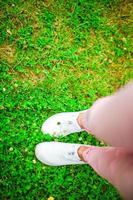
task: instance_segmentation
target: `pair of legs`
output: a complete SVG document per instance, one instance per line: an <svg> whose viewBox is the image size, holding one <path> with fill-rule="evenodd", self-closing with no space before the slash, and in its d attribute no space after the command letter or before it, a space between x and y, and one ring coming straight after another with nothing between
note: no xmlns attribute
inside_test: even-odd
<svg viewBox="0 0 133 200"><path fill-rule="evenodd" d="M87 163L101 176L106 179L118 189L122 196L126 199L133 200L133 83L129 83L129 84L119 91L111 96L110 96L97 100L91 108L83 112L79 113L75 115L78 125L76 127L76 123L74 120L74 114L72 118L70 112L66 118L70 116L70 122L73 123L73 127L69 126L69 123L67 125L66 121L61 121L66 125L63 125L67 134L69 134L69 130L70 128L70 133L74 132L78 132L83 129L92 134L97 138L104 141L107 145L111 145L113 147L99 147L84 145L73 145L72 151L67 153L70 155L67 159L66 164L71 164L70 160L74 158L73 164L82 164ZM41 153L41 161L46 160L45 149L50 158L55 159L51 156L59 158L57 162L64 158L62 156L64 152L65 160L67 144L63 149L63 143L59 149L59 144L55 144L56 148L49 154L50 148L47 147L51 145L46 143L44 148L44 144L37 148L36 154L39 160L39 156ZM57 116L51 119L51 128L55 120ZM56 132L54 133L59 133L59 128L55 126ZM77 153L75 156L73 149L76 149ZM48 122L46 127L46 122L44 128L50 126ZM54 143L50 146L54 148ZM63 118L63 114L61 118L60 122ZM52 159L50 163L52 164ZM80 161L77 159L80 158ZM71 156L74 155L75 157Z"/></svg>
<svg viewBox="0 0 133 200"><path fill-rule="evenodd" d="M111 145L113 147L90 147L90 148L82 146L80 147L78 152L81 159L85 161L92 166L95 171L100 175L105 178L117 188L121 194L125 199L133 199L133 83L129 83L129 84L119 91L111 96L103 98L95 102L91 109L84 113L80 114L78 120L82 127L87 131L93 134L96 138L103 140L107 145Z"/></svg>

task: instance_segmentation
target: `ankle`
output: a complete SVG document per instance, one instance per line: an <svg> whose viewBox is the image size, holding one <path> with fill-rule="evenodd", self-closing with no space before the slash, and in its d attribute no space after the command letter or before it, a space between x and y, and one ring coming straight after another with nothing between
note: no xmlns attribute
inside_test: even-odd
<svg viewBox="0 0 133 200"><path fill-rule="evenodd" d="M78 155L81 160L85 162L84 158L83 157L83 152L87 149L89 148L86 146L80 146L77 151Z"/></svg>
<svg viewBox="0 0 133 200"><path fill-rule="evenodd" d="M77 121L79 125L83 130L84 128L83 123L84 113L80 113L77 119Z"/></svg>

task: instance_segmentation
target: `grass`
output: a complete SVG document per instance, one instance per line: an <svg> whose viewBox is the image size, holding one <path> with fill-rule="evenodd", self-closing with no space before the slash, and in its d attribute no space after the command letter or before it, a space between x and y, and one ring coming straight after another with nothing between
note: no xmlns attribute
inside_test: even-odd
<svg viewBox="0 0 133 200"><path fill-rule="evenodd" d="M54 167L46 166L37 161L34 154L35 145L43 141L57 141L81 143L86 144L101 145L101 143L93 137L85 133L74 134L64 138L52 138L48 135L43 135L40 130L43 121L55 113L65 111L72 111L86 109L92 105L95 100L103 96L109 95L133 78L132 51L132 21L133 11L131 1L113 0L112 1L106 0L75 0L71 1L51 0L39 1L35 0L31 1L15 0L0 0L0 9L1 20L0 27L0 89L0 189L0 195L2 200L29 200L33 199L42 200L71 200L88 199L119 200L120 198L115 189L105 180L101 178L88 166L72 166Z"/></svg>

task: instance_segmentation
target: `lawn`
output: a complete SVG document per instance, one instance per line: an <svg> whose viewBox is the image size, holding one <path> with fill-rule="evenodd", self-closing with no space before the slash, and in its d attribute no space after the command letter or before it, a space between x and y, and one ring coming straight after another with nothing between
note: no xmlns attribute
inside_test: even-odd
<svg viewBox="0 0 133 200"><path fill-rule="evenodd" d="M43 141L53 141L72 142L85 144L104 145L92 136L85 132L73 134L67 137L51 138L50 135L43 135L40 129L43 122L50 116L58 112L75 111L86 109L91 106L96 99L111 94L123 85L133 78L132 51L132 26L133 6L131 1L127 0L54 0L1 0L0 5L0 102L0 199L5 200L111 200L119 200L120 198L116 190L105 180L100 177L93 171L89 165L53 167L41 164L36 158L34 153L35 145Z"/></svg>

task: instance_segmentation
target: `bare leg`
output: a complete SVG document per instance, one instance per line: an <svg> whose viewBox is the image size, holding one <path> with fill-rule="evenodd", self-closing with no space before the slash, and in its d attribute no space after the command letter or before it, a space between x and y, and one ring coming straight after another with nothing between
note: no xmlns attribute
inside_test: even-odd
<svg viewBox="0 0 133 200"><path fill-rule="evenodd" d="M133 198L133 189L132 191L133 185L133 150L124 148L114 147L94 147L96 146L89 147L81 146L78 150L79 157L84 161L88 163L99 175L106 179L117 188L120 193L125 200L132 200Z"/></svg>
<svg viewBox="0 0 133 200"><path fill-rule="evenodd" d="M133 83L131 83L116 93L111 96L106 97L102 98L95 102L93 106L84 113L79 115L78 120L80 126L84 128L84 129L92 134L97 138L102 140L106 143L113 146L129 147L133 147L133 94Z"/></svg>

